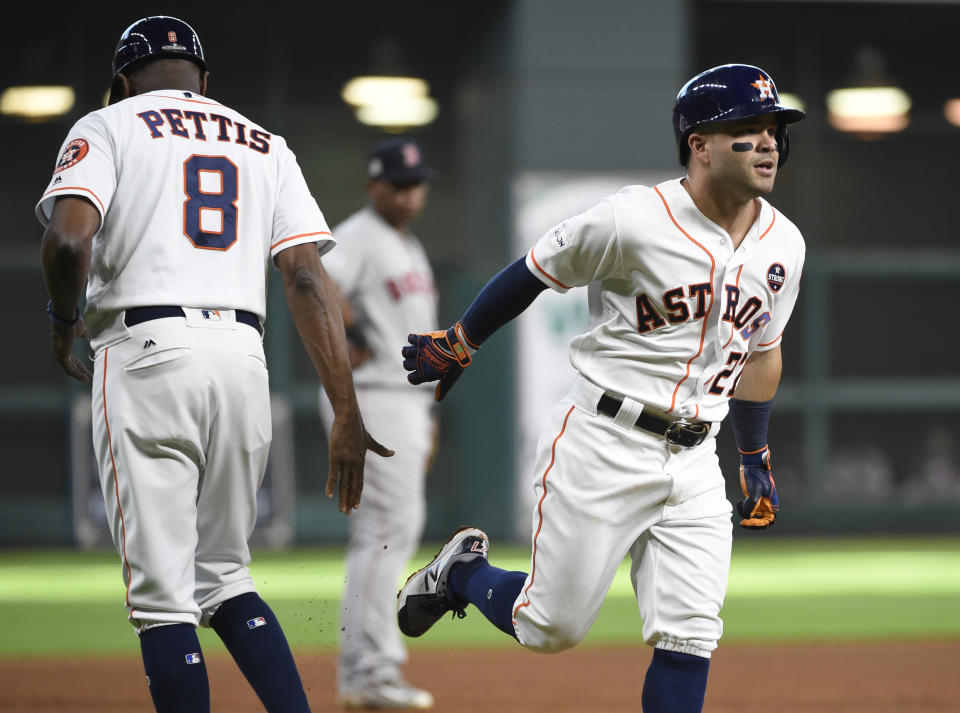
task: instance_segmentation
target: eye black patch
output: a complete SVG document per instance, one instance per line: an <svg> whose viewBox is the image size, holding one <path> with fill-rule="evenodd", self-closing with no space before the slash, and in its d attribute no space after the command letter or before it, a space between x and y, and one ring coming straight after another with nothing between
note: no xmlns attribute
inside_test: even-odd
<svg viewBox="0 0 960 713"><path fill-rule="evenodd" d="M736 142L732 144L732 149L736 152L748 152L754 150L754 144L750 142Z"/></svg>

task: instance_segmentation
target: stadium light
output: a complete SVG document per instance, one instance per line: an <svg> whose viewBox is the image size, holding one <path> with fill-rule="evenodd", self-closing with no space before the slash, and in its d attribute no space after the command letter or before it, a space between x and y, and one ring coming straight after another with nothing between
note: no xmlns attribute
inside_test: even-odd
<svg viewBox="0 0 960 713"><path fill-rule="evenodd" d="M439 113L438 103L429 96L429 85L424 79L402 76L360 76L352 79L345 84L341 93L342 100L353 107L357 119L362 123L383 128L389 131L400 131L412 127L425 125L433 121Z"/></svg>
<svg viewBox="0 0 960 713"><path fill-rule="evenodd" d="M909 112L912 105L911 99L903 89L893 86L836 89L827 94L828 121L835 128L841 131L867 135L892 133L904 130L909 125Z"/></svg>
<svg viewBox="0 0 960 713"><path fill-rule="evenodd" d="M875 139L887 134L902 131L909 125L912 102L908 94L893 82L886 70L883 54L875 47L861 46L856 51L851 79L846 86L829 91L826 98L828 122L837 130L855 134L864 139Z"/></svg>
<svg viewBox="0 0 960 713"><path fill-rule="evenodd" d="M953 98L946 101L944 108L944 115L948 122L955 126L960 127L960 98Z"/></svg>
<svg viewBox="0 0 960 713"><path fill-rule="evenodd" d="M12 86L4 90L0 96L0 114L22 118L34 121L42 121L67 114L73 108L75 101L75 93L72 87L66 86Z"/></svg>

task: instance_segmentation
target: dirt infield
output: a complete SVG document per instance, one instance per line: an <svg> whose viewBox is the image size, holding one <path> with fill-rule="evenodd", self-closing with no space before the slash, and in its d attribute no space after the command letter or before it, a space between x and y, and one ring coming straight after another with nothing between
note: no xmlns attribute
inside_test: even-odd
<svg viewBox="0 0 960 713"><path fill-rule="evenodd" d="M712 713L742 713L745 709L780 713L926 713L960 711L960 642L938 642L843 644L802 644L787 646L722 645L713 659L705 711ZM536 655L519 649L467 651L461 650L413 651L408 669L409 679L435 693L437 713L490 713L494 711L533 713L639 713L643 674L652 654L644 647L629 648L580 648L555 656ZM133 657L108 659L68 659L0 660L0 711L7 713L153 713L140 661ZM263 710L229 658L215 658L208 662L214 713L255 713ZM334 703L335 673L333 656L302 654L297 657L314 713L339 711Z"/></svg>

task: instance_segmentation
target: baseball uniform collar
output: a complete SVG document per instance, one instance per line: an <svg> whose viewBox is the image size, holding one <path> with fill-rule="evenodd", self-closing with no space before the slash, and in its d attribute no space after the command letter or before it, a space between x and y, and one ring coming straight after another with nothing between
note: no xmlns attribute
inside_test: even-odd
<svg viewBox="0 0 960 713"><path fill-rule="evenodd" d="M760 203L760 212L736 251L733 250L732 241L727 231L711 220L700 211L687 191L682 184L682 177L662 183L658 186L680 226L697 224L709 230L715 243L712 247L724 248L731 253L747 252L766 235L774 217L773 206L762 197L756 198Z"/></svg>
<svg viewBox="0 0 960 713"><path fill-rule="evenodd" d="M711 252L714 248L725 248L732 251L731 241L726 231L703 214L696 205L688 192L682 184L683 178L678 178L663 183L658 186L678 226L686 232L688 227L699 226L692 234L695 238L705 238L704 230L709 235Z"/></svg>

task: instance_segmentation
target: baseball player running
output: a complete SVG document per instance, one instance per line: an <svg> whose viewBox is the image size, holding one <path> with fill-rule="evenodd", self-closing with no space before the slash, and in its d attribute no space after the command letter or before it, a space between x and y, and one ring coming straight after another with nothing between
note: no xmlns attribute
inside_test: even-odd
<svg viewBox="0 0 960 713"><path fill-rule="evenodd" d="M341 611L340 649L338 663L339 701L348 707L429 708L434 703L431 694L406 682L400 671L408 656L395 620L395 585L420 542L426 516L425 479L435 440L433 389L425 385L412 389L405 383L405 373L395 356L395 347L410 332L428 324L437 329L437 300L432 271L423 247L407 226L424 210L431 172L418 141L403 136L384 140L373 149L367 160L367 205L334 228L339 245L323 262L347 301L343 311L358 400L368 426L393 444L404 444L391 459L368 458L365 471L364 507L351 518L346 557L346 579ZM321 391L321 415L329 428L334 413Z"/></svg>
<svg viewBox="0 0 960 713"><path fill-rule="evenodd" d="M327 390L335 411L327 495L339 490L339 509L348 515L360 503L365 451L392 454L366 434L354 393L339 309L319 257L335 243L286 142L236 111L207 97L206 61L196 32L180 19L156 15L135 22L122 35L114 56L110 105L78 120L65 139L50 183L36 207L45 230L41 249L48 294L53 356L70 376L93 385L93 436L109 523L122 563L126 607L139 639L151 697L158 713L206 713L210 708L207 674L196 632L198 624L215 629L268 711L290 713L310 711L299 675L278 620L257 593L249 571L248 539L256 521L256 493L264 472L271 436L269 389L262 342L267 273L271 261L279 268L294 321ZM95 354L93 374L71 353L74 339L88 335ZM82 320L77 306L86 281L86 311Z"/></svg>
<svg viewBox="0 0 960 713"><path fill-rule="evenodd" d="M787 124L803 119L803 112L781 106L772 78L758 67L737 64L715 67L691 79L679 92L672 117L685 177L651 187L630 186L549 230L524 256L491 279L458 323L446 331L411 335L402 355L412 384L437 380L436 399L443 399L484 341L549 287L559 292L597 281L605 316L587 332L573 340L569 354L578 376L542 431L535 462L531 572L508 572L489 565L487 534L476 528L460 528L428 565L411 576L398 595L398 625L409 636L421 636L447 610L462 616L467 603L473 604L496 626L535 652L557 652L576 645L593 625L620 561L628 554L646 643L655 648L641 694L644 713L696 713L703 707L710 657L723 631L719 615L727 584L733 530L714 444L720 422L728 413L741 454L740 479L745 498L737 504L741 526L755 531L774 524L779 503L770 467L767 431L770 407L781 373L781 338L797 297L805 245L796 227L764 200L788 154Z"/></svg>

